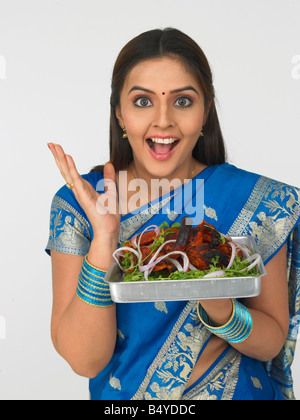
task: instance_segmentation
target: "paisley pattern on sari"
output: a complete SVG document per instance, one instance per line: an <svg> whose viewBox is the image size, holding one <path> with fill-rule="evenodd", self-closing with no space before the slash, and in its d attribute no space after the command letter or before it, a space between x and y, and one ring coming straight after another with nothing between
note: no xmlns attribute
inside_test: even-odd
<svg viewBox="0 0 300 420"><path fill-rule="evenodd" d="M90 381L91 399L129 400L154 399L160 400L203 399L231 400L245 399L294 399L291 370L300 320L300 244L299 239L300 193L298 189L268 178L244 171L228 164L208 167L195 178L204 180L204 218L222 233L232 235L250 235L254 237L266 265L286 243L288 250L289 302L290 306L290 330L285 346L275 359L265 364L241 354L229 346L207 371L192 387L186 389L193 368L204 350L211 336L197 316L196 301L117 304L118 337L114 356L105 369L94 379ZM92 227L71 191L64 187L55 196L52 205L49 242L46 249L49 254L51 250L85 256L93 237ZM157 206L157 212L153 214L148 206L141 207L139 214L129 214L121 218L120 244L151 224L161 225L165 220L170 226L174 222L178 223L186 215L184 211L179 215L171 206L173 198L162 197ZM103 175L99 172L83 176L95 187Z"/></svg>

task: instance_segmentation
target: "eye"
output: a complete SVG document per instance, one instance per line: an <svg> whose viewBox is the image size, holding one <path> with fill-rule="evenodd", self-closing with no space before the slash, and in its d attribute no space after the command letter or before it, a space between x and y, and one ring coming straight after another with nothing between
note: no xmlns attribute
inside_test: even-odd
<svg viewBox="0 0 300 420"><path fill-rule="evenodd" d="M179 106L177 107L185 108L191 106L193 103L192 99L188 97L184 96L183 97L179 97L175 102L175 105Z"/></svg>
<svg viewBox="0 0 300 420"><path fill-rule="evenodd" d="M152 105L152 103L149 98L142 96L135 98L134 103L136 106L141 107L148 107Z"/></svg>

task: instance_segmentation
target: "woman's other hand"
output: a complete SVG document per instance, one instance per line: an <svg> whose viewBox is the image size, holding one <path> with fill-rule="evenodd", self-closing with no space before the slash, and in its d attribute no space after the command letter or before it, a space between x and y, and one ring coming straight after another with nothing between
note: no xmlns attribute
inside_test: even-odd
<svg viewBox="0 0 300 420"><path fill-rule="evenodd" d="M116 176L114 167L109 161L104 168L104 179L106 190L105 194L99 194L90 183L81 177L77 170L73 159L70 155L66 155L63 149L60 145L52 143L47 144L54 157L56 164L60 171L66 183L71 186L77 200L85 212L93 228L94 237L105 237L117 240L120 226L120 216L118 208L118 197L116 185Z"/></svg>

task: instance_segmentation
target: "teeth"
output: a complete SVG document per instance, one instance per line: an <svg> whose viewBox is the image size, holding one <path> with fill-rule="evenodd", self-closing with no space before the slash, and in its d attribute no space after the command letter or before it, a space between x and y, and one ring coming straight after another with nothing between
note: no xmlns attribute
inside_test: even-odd
<svg viewBox="0 0 300 420"><path fill-rule="evenodd" d="M175 142L175 141L179 139L175 138L168 138L164 139L160 138L151 138L152 142L163 144L171 144Z"/></svg>

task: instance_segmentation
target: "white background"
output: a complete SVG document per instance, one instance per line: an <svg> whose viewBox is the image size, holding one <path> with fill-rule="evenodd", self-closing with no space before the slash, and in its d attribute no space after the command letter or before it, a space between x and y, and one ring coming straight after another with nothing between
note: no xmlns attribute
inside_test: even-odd
<svg viewBox="0 0 300 420"><path fill-rule="evenodd" d="M44 252L48 235L49 211L52 197L63 183L46 143L50 141L62 144L67 152L73 155L81 173L87 173L92 166L108 160L109 102L111 74L114 62L121 47L134 36L149 29L171 26L182 30L194 38L204 50L213 68L221 122L228 149L230 162L245 169L272 177L299 187L299 137L300 65L300 0L294 0L134 0L0 0L0 145L1 215L0 336L0 399L89 399L87 380L77 377L55 352L50 341L51 287L50 259ZM293 367L296 395L300 398L300 349ZM6 340L3 329L4 320L6 325Z"/></svg>

